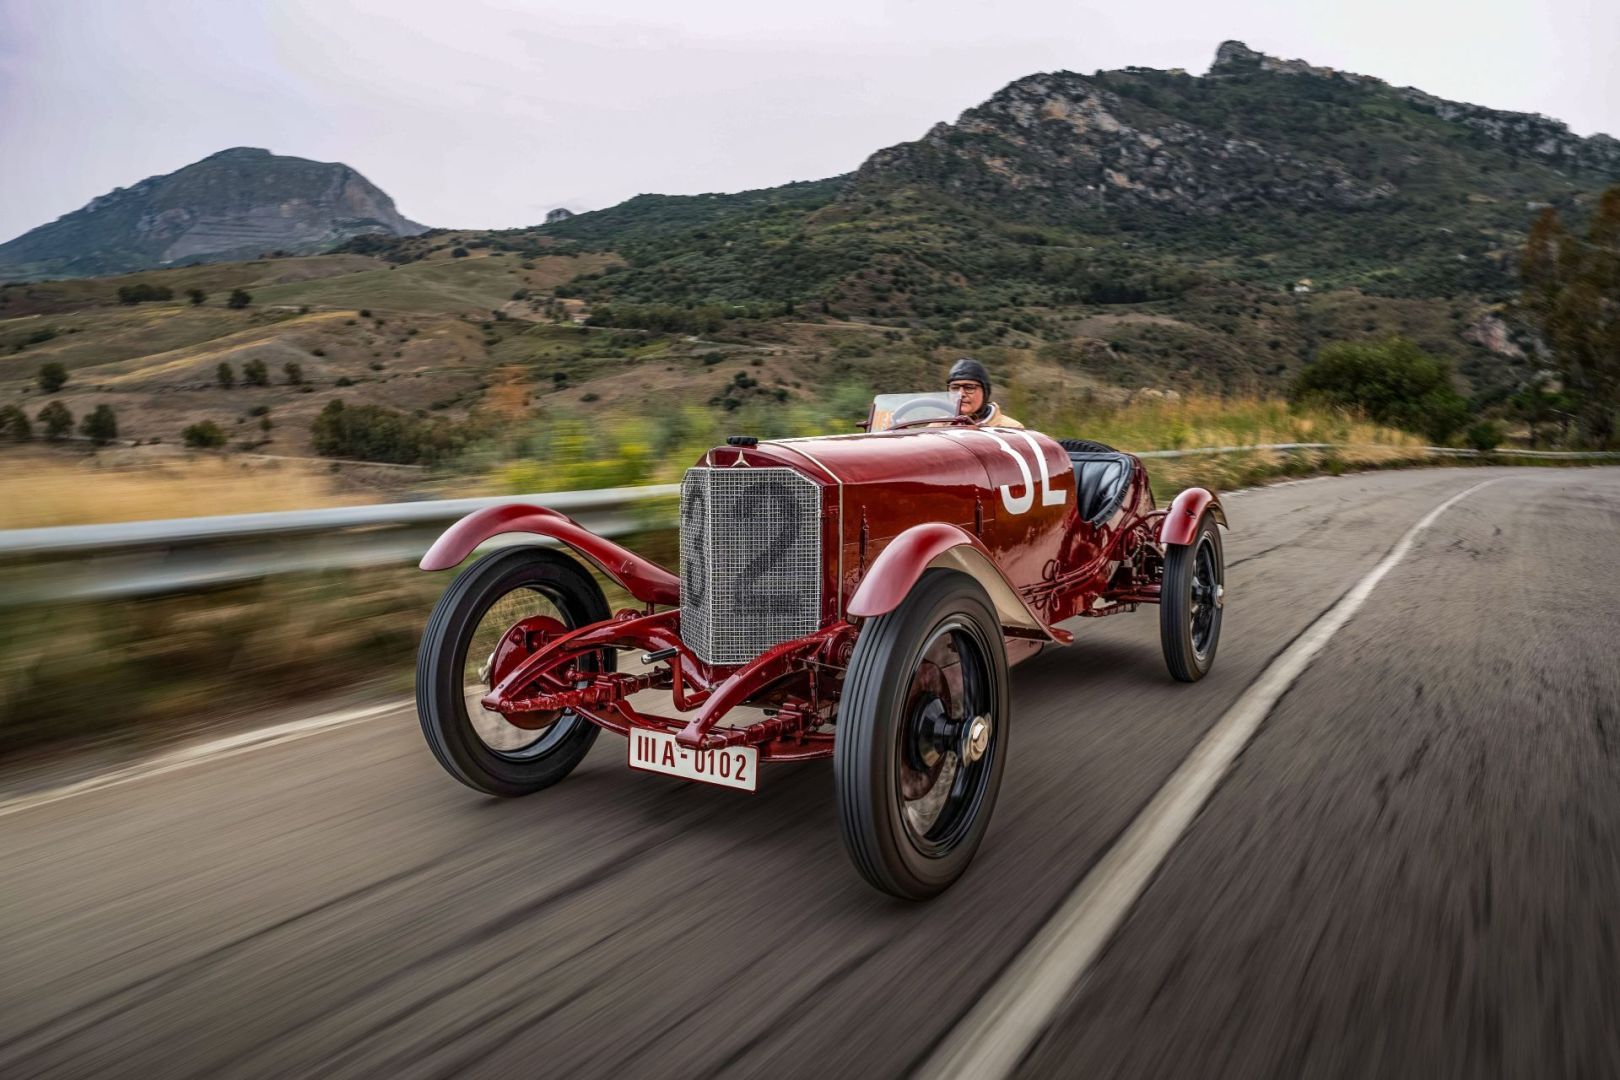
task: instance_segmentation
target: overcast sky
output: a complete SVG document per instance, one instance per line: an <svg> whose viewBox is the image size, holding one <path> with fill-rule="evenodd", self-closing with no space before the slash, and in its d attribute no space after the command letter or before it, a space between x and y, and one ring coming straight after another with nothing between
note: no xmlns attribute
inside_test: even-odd
<svg viewBox="0 0 1620 1080"><path fill-rule="evenodd" d="M994 2L831 0L792 4L754 0L583 0L577 3L497 0L0 0L0 241L77 208L95 196L239 144L352 165L392 195L403 214L433 226L502 227L533 224L552 206L598 209L640 192L733 191L848 172L874 149L913 138L1031 71L1147 66L1205 71L1220 40L1237 38L1267 53L1369 74L1455 99L1559 117L1581 134L1620 131L1620 4L1614 0L1327 0L1154 0L998 0Z"/></svg>

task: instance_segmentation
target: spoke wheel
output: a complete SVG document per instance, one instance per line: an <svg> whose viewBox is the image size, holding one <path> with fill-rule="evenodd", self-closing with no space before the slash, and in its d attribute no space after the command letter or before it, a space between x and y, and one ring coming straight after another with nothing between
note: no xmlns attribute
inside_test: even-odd
<svg viewBox="0 0 1620 1080"><path fill-rule="evenodd" d="M938 629L924 649L908 685L902 723L897 725L896 778L901 821L912 844L920 851L935 857L948 852L971 824L991 766L987 757L994 734L994 718L988 695L991 682L986 651L970 627L952 621Z"/></svg>
<svg viewBox="0 0 1620 1080"><path fill-rule="evenodd" d="M1004 765L1009 715L1005 651L999 623L983 590L969 576L950 570L930 570L897 609L864 625L857 639L840 702L835 757L841 831L854 865L874 887L906 899L925 899L945 889L966 870L988 826Z"/></svg>
<svg viewBox="0 0 1620 1080"><path fill-rule="evenodd" d="M468 786L490 794L509 796L528 794L565 777L588 752L599 730L589 720L570 711L522 714L509 718L482 706L481 698L528 655L562 632L610 617L605 597L593 578L572 558L540 548L519 548L487 555L458 576L437 605L424 634L417 667L418 714L429 746L445 769ZM614 653L609 649L581 663L581 674L613 669Z"/></svg>
<svg viewBox="0 0 1620 1080"><path fill-rule="evenodd" d="M1218 526L1209 514L1204 515L1190 545L1172 545L1167 549L1161 591L1161 639L1166 662L1172 676L1181 681L1195 682L1209 672L1216 654L1225 606L1224 557Z"/></svg>

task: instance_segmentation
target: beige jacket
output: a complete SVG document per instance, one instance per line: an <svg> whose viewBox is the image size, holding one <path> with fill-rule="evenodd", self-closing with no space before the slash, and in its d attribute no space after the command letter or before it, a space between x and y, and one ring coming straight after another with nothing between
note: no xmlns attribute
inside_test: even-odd
<svg viewBox="0 0 1620 1080"><path fill-rule="evenodd" d="M990 416L983 422L982 426L1022 429L1025 425L1005 414L998 403L992 402L990 408Z"/></svg>

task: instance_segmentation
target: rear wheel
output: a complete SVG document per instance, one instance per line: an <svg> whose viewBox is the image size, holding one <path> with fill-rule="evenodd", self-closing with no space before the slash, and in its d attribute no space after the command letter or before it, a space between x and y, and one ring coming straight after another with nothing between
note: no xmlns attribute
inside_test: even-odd
<svg viewBox="0 0 1620 1080"><path fill-rule="evenodd" d="M532 793L564 778L583 758L597 738L597 726L571 711L526 714L510 719L482 707L480 699L543 638L610 617L605 596L597 583L574 559L542 548L516 548L487 555L456 577L435 608L421 642L416 679L419 720L432 753L450 774L468 786L488 794L511 797ZM612 670L615 653L608 649L580 665L587 671Z"/></svg>
<svg viewBox="0 0 1620 1080"><path fill-rule="evenodd" d="M1224 555L1218 527L1212 516L1205 513L1190 544L1169 546L1165 555L1165 566L1161 587L1161 640L1166 663L1174 679L1191 683L1203 677L1213 665L1224 611Z"/></svg>
<svg viewBox="0 0 1620 1080"><path fill-rule="evenodd" d="M841 833L853 863L870 884L899 898L921 900L943 891L964 873L986 831L1001 780L1008 737L1009 705L1006 656L1000 624L983 590L968 575L936 568L926 572L898 609L869 621L858 636L839 705L835 766Z"/></svg>

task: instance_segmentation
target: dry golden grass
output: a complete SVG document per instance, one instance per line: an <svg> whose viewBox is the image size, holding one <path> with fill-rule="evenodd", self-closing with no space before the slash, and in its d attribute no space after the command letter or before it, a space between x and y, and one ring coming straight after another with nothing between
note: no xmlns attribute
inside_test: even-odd
<svg viewBox="0 0 1620 1080"><path fill-rule="evenodd" d="M0 455L0 528L40 527L296 509L374 501L369 498L335 490L324 464L239 458L179 457L155 459L104 451L94 459L74 460L47 453L20 451Z"/></svg>

